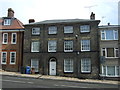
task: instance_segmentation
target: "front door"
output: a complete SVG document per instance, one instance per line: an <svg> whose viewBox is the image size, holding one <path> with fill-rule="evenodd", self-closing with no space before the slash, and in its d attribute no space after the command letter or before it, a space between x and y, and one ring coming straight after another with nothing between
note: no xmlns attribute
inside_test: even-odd
<svg viewBox="0 0 120 90"><path fill-rule="evenodd" d="M56 60L52 59L51 59L49 63L49 74L52 75L56 75Z"/></svg>

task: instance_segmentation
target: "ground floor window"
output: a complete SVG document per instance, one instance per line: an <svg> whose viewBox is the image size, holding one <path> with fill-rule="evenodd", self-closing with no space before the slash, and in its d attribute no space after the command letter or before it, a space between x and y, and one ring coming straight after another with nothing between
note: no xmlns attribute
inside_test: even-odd
<svg viewBox="0 0 120 90"><path fill-rule="evenodd" d="M109 76L120 76L120 66L102 66L102 75Z"/></svg>
<svg viewBox="0 0 120 90"><path fill-rule="evenodd" d="M16 52L10 52L10 64L15 64L16 60Z"/></svg>
<svg viewBox="0 0 120 90"><path fill-rule="evenodd" d="M35 72L39 72L39 61L36 59L31 59L31 68L34 68Z"/></svg>
<svg viewBox="0 0 120 90"><path fill-rule="evenodd" d="M67 58L69 59L64 59L64 72L73 72L73 59Z"/></svg>
<svg viewBox="0 0 120 90"><path fill-rule="evenodd" d="M7 52L2 52L1 55L1 64L6 64L7 58Z"/></svg>
<svg viewBox="0 0 120 90"><path fill-rule="evenodd" d="M88 73L92 72L91 71L91 62L90 58L82 58L81 61L81 72Z"/></svg>

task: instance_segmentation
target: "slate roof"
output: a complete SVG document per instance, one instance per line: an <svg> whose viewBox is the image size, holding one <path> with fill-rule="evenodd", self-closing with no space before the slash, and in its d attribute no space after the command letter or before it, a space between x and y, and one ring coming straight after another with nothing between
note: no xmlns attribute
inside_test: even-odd
<svg viewBox="0 0 120 90"><path fill-rule="evenodd" d="M3 25L4 19L5 18L9 18L7 17L4 17L0 18L0 29L4 30L2 29L9 29L7 30L14 29L24 29L23 23L16 18L10 18L11 20L11 25Z"/></svg>
<svg viewBox="0 0 120 90"><path fill-rule="evenodd" d="M69 23L80 22L84 22L95 21L99 21L100 23L100 20L96 20L84 19L57 19L53 20L47 20L33 23L26 24L24 25L28 25L41 24L49 24L62 23Z"/></svg>

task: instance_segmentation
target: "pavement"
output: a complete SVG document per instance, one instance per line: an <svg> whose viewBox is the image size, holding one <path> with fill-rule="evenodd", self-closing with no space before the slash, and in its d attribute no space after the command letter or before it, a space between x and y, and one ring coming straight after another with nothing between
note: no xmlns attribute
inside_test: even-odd
<svg viewBox="0 0 120 90"><path fill-rule="evenodd" d="M17 77L32 78L41 79L47 79L60 80L74 81L80 82L93 83L100 83L111 84L115 84L120 85L120 81L107 80L103 80L91 79L82 79L69 77L55 76L46 75L34 74L22 74L19 72L11 72L5 71L0 69L0 75L14 76Z"/></svg>

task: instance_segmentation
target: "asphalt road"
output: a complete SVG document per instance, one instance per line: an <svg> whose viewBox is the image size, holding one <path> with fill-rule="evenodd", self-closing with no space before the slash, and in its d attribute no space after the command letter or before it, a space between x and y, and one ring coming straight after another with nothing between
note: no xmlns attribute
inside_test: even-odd
<svg viewBox="0 0 120 90"><path fill-rule="evenodd" d="M1 81L0 84L2 83L2 89L3 88L118 88L118 85L111 84L107 84L93 83L88 83L82 82L70 81L56 80L44 79L40 79L26 78L18 77L6 76L2 76L2 82Z"/></svg>

